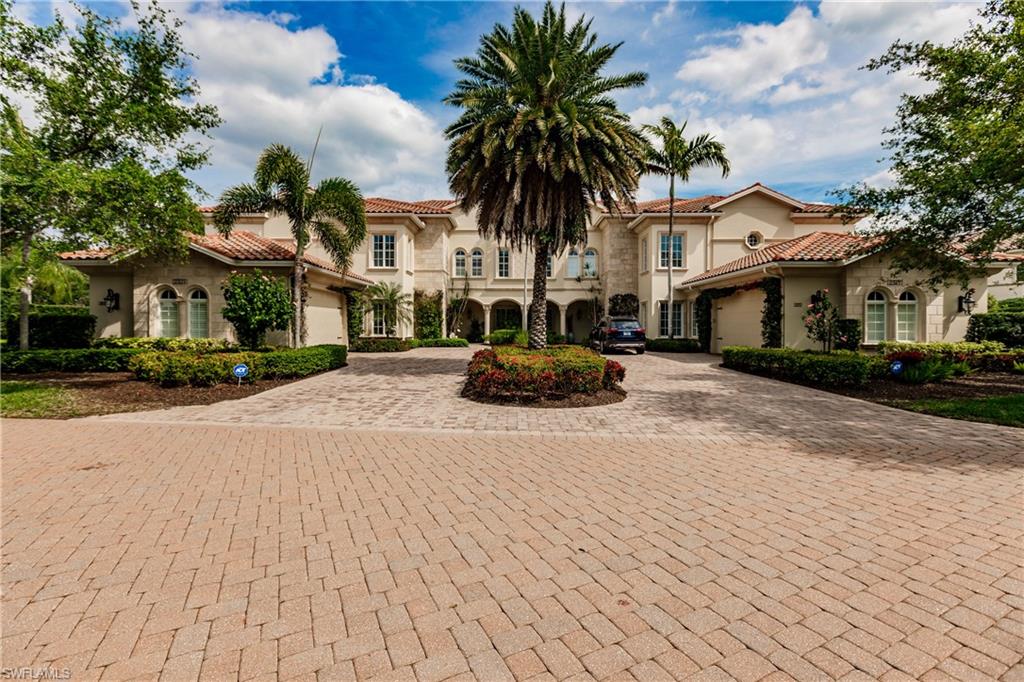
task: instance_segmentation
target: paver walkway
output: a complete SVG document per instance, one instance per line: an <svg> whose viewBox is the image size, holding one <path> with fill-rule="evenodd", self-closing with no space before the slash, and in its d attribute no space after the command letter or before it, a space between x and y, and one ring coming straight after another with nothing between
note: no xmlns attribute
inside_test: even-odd
<svg viewBox="0 0 1024 682"><path fill-rule="evenodd" d="M72 673L74 679L623 679L1023 679L1024 625L1024 442L1019 431L928 418L720 370L704 358L625 357L631 398L620 405L569 411L519 409L508 417L476 404L490 422L438 421L457 405L457 377L438 368L464 364L465 352L445 350L382 358L357 356L347 369L244 400L260 416L240 419L239 403L112 418L59 422L3 421L1 666ZM320 410L294 405L290 398L306 386ZM396 387L390 398L375 394L373 382ZM583 435L592 410L599 435Z"/></svg>

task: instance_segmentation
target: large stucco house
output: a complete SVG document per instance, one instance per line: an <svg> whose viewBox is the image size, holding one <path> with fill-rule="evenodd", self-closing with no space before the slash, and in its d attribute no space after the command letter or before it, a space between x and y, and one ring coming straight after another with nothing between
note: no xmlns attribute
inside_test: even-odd
<svg viewBox="0 0 1024 682"><path fill-rule="evenodd" d="M732 295L715 298L712 313L712 351L727 345L760 345L763 292L756 284L768 277L782 280L784 346L810 348L803 326L804 307L817 290L827 289L845 317L861 319L866 347L885 339L961 340L966 329L965 290L951 287L937 292L917 284L923 273L895 273L883 255L860 255L856 223L844 223L827 204L802 202L758 183L727 195L677 199L674 235L669 243L667 199L639 203L635 211L614 213L595 206L586 243L551 258L548 268L548 323L551 331L576 341L585 340L596 318L614 294L635 293L648 336L668 336L668 302L674 307L674 336L696 337L694 303L703 290L736 288ZM405 201L371 197L365 202L369 233L346 274L332 268L320 244L309 245L311 280L310 342L347 342L344 296L372 281L398 283L408 293L441 291L445 301L465 300L452 327L459 336L472 337L523 324L533 270L532 255L479 237L474 215L462 211L450 200ZM193 238L191 262L174 267L111 260L110 254L94 251L65 254L65 260L91 275L91 292L101 335L231 335L220 314L219 282L230 268L283 267L293 247L286 218L256 214L242 216L230 237L219 237L208 219L207 236ZM971 281L973 312L985 312L989 278L998 279L1022 257L1001 255L985 275ZM364 335L384 335L383 320L372 313L366 316ZM108 289L129 303L117 314L106 311L105 299ZM196 295L208 297L204 314L195 312ZM669 296L668 265L672 260L674 292ZM413 334L411 322L396 331L401 337ZM272 266L271 251L283 261Z"/></svg>

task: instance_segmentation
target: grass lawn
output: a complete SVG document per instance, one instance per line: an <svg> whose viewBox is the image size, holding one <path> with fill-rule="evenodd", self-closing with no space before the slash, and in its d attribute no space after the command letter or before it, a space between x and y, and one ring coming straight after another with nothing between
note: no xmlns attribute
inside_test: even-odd
<svg viewBox="0 0 1024 682"><path fill-rule="evenodd" d="M72 416L76 414L74 398L71 391L58 386L49 386L29 381L5 381L0 384L0 416L7 417L48 418L59 418Z"/></svg>
<svg viewBox="0 0 1024 682"><path fill-rule="evenodd" d="M904 401L899 401L898 406L904 409L951 418L990 423L1008 426L1024 427L1024 393L1015 395L977 398L958 398Z"/></svg>

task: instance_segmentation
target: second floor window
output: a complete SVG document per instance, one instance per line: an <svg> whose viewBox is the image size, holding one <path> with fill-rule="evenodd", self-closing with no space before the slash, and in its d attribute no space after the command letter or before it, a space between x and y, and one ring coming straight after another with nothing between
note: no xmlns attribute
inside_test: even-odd
<svg viewBox="0 0 1024 682"><path fill-rule="evenodd" d="M580 262L579 253L576 248L571 248L567 257L566 270L566 276L569 278L576 278L580 277Z"/></svg>
<svg viewBox="0 0 1024 682"><path fill-rule="evenodd" d="M483 252L479 249L473 249L471 256L471 277L483 277Z"/></svg>
<svg viewBox="0 0 1024 682"><path fill-rule="evenodd" d="M374 234L372 237L372 265L376 268L394 268L396 264L395 251L395 235L391 234Z"/></svg>
<svg viewBox="0 0 1024 682"><path fill-rule="evenodd" d="M679 268L683 267L683 245L684 237L680 234L673 234L671 238L671 264L673 268ZM669 253L670 239L668 234L660 234L659 265L660 268L669 268Z"/></svg>
<svg viewBox="0 0 1024 682"><path fill-rule="evenodd" d="M457 249L454 255L454 269L456 277L466 277L466 252L461 249Z"/></svg>
<svg viewBox="0 0 1024 682"><path fill-rule="evenodd" d="M597 252L592 249L587 249L584 254L583 269L583 277L590 278L596 278L598 275Z"/></svg>
<svg viewBox="0 0 1024 682"><path fill-rule="evenodd" d="M510 277L510 256L509 249L503 247L498 249L497 270L497 278L506 278Z"/></svg>

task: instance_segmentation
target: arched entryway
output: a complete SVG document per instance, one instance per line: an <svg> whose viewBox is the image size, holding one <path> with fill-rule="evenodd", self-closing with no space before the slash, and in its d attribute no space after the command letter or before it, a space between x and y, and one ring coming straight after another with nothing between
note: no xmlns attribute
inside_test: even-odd
<svg viewBox="0 0 1024 682"><path fill-rule="evenodd" d="M473 299L466 299L464 307L453 322L452 333L471 342L481 342L485 333L486 319L484 305Z"/></svg>
<svg viewBox="0 0 1024 682"><path fill-rule="evenodd" d="M571 343L584 343L588 340L590 332L596 322L599 312L596 301L592 299L585 299L571 302L566 311L566 333L567 341Z"/></svg>
<svg viewBox="0 0 1024 682"><path fill-rule="evenodd" d="M501 329L520 329L522 326L522 307L519 302L507 299L490 304L490 320L489 331L495 331Z"/></svg>

